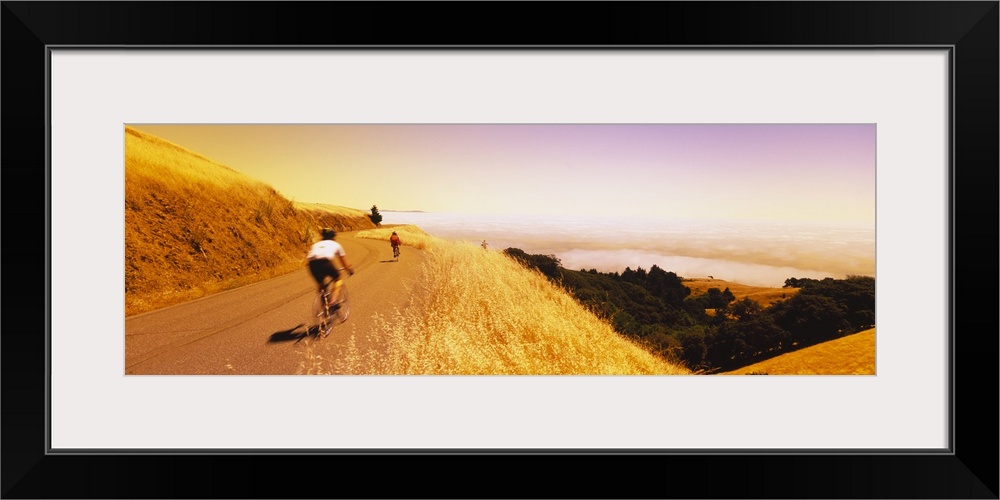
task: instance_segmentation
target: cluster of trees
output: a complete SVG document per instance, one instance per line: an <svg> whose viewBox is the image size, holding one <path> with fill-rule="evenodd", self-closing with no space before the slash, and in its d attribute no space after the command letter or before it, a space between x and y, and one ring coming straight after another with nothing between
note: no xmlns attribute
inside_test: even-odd
<svg viewBox="0 0 1000 500"><path fill-rule="evenodd" d="M654 265L648 270L627 268L621 273L601 273L594 269L575 271L564 269L556 256L528 254L518 248L508 248L504 252L528 268L537 270L572 293L579 302L610 323L621 334L639 341L666 358L684 363L693 369L709 372L734 369L789 351L873 327L875 322L875 283L873 277L851 276L841 280L829 278L821 280L788 278L784 286L800 288L800 292L767 308L748 298L739 299L728 289L711 288L705 293L693 296L680 277ZM714 309L716 314L708 315L705 309Z"/></svg>
<svg viewBox="0 0 1000 500"><path fill-rule="evenodd" d="M562 278L563 272L560 260L552 255L528 254L521 249L513 248L506 248L504 253L513 258L525 266L529 268L537 270L549 278L557 281Z"/></svg>
<svg viewBox="0 0 1000 500"><path fill-rule="evenodd" d="M723 314L717 314L713 326L700 340L704 343L704 356L699 355L700 345L682 353L683 359L691 366L707 369L732 369L749 364L792 350L823 342L874 327L875 323L875 281L873 277L861 276L849 276L845 279L802 280L786 281L786 285L800 288L799 292L786 300L780 301L766 308L749 299L733 301L723 310ZM682 344L697 345L699 339L682 337Z"/></svg>

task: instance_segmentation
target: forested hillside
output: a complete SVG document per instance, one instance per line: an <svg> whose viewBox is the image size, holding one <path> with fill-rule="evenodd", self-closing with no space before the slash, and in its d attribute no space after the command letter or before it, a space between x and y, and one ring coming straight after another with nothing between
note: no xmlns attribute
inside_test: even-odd
<svg viewBox="0 0 1000 500"><path fill-rule="evenodd" d="M564 287L582 304L609 322L618 333L641 342L650 350L668 359L681 361L692 369L707 373L730 370L792 351L874 327L875 321L875 281L873 277L851 276L844 279L826 278L822 280L789 278L785 283L787 298L766 306L748 297L738 297L728 289L711 288L694 296L679 276L653 265L649 270L627 268L622 272L602 273L592 269L575 271L563 268L555 255L528 254L515 247L503 251L526 266L537 270L554 282Z"/></svg>

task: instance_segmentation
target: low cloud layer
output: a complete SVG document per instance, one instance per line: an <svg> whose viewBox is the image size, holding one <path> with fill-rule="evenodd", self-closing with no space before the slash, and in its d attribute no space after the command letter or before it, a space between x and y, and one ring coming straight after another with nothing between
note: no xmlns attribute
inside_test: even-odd
<svg viewBox="0 0 1000 500"><path fill-rule="evenodd" d="M459 216L443 214L408 214L405 223L417 224L427 231L441 237L474 241L487 240L493 249L516 247L530 253L557 255L567 269L595 269L605 272L622 271L626 267L647 269L655 265L684 277L713 277L752 285L781 286L786 278L842 278L848 275L875 275L875 228L830 224L727 222L594 219L587 220L532 218L517 219L481 216Z"/></svg>

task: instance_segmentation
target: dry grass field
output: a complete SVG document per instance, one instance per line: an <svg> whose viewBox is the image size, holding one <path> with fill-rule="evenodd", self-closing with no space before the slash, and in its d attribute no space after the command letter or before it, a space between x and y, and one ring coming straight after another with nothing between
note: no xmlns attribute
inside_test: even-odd
<svg viewBox="0 0 1000 500"><path fill-rule="evenodd" d="M419 289L411 291L412 303L405 311L377 316L375 327L366 334L389 340L390 348L383 352L359 352L355 337L349 343L346 358L335 366L323 366L323 360L315 356L303 365L303 373L400 374L520 375L576 374L580 375L631 374L687 375L692 373L682 366L664 361L618 334L607 324L582 307L566 291L555 286L542 275L527 269L503 253L485 250L475 243L448 241L425 235L412 225L357 233L359 237L386 239L393 229L398 230L403 240L429 252L431 258L425 263Z"/></svg>
<svg viewBox="0 0 1000 500"><path fill-rule="evenodd" d="M341 231L375 227L363 211L341 207L293 203L265 184L193 152L127 126L125 136L125 314L131 315L194 299L209 294L266 279L301 268L303 256L317 236L319 227L334 227Z"/></svg>
<svg viewBox="0 0 1000 500"><path fill-rule="evenodd" d="M292 204L296 209L307 212L311 212L328 213L349 218L356 218L363 217L367 218L370 213L368 212L353 208L332 205L319 203L308 203L293 201Z"/></svg>
<svg viewBox="0 0 1000 500"><path fill-rule="evenodd" d="M798 292L798 288L763 287L740 284L717 279L705 278L687 278L682 280L684 285L691 289L691 296L703 294L710 288L717 288L721 291L728 288L738 301L748 297L763 306L767 307L778 301L791 297Z"/></svg>
<svg viewBox="0 0 1000 500"><path fill-rule="evenodd" d="M430 247L434 238L426 233L417 226L409 225L389 225L378 228L360 231L355 234L355 238L363 238L381 240L388 242L393 231L395 231L400 238L400 244L422 250Z"/></svg>
<svg viewBox="0 0 1000 500"><path fill-rule="evenodd" d="M751 374L765 375L875 375L875 328L860 332L788 353L751 365L722 374L727 375Z"/></svg>

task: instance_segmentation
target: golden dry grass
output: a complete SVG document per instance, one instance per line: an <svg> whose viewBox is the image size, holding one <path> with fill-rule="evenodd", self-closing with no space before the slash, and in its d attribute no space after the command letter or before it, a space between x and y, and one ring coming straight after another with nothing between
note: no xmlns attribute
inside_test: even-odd
<svg viewBox="0 0 1000 500"><path fill-rule="evenodd" d="M193 152L154 136L125 127L125 314L131 315L178 303L300 269L309 244L316 238L320 227L334 227L341 231L375 227L359 209L355 213L333 209L329 206L298 206L282 196L270 186Z"/></svg>
<svg viewBox="0 0 1000 500"><path fill-rule="evenodd" d="M691 296L703 294L710 288L717 288L721 291L729 288L737 300L748 298L757 302L763 306L767 307L778 301L790 298L800 290L796 288L766 287L747 285L717 279L703 278L685 278L682 283L691 290Z"/></svg>
<svg viewBox="0 0 1000 500"><path fill-rule="evenodd" d="M723 374L737 375L743 374L792 375L875 375L875 328L864 331L781 355L755 364L746 366Z"/></svg>
<svg viewBox="0 0 1000 500"><path fill-rule="evenodd" d="M371 214L362 210L353 208L326 204L318 203L309 203L293 201L293 205L296 209L304 211L310 211L327 212L336 215L351 217L367 217Z"/></svg>
<svg viewBox="0 0 1000 500"><path fill-rule="evenodd" d="M623 337L575 301L568 292L554 285L539 273L527 269L502 253L485 250L473 243L449 241L429 236L422 242L429 254L417 289L411 291L411 304L405 310L375 316L375 327L368 334L374 341L387 343L389 349L361 351L357 337L351 336L344 359L331 367L314 355L303 364L303 373L405 374L514 375L583 374L595 375L618 374L692 374L687 368L661 359ZM382 235L373 231L369 236Z"/></svg>
<svg viewBox="0 0 1000 500"><path fill-rule="evenodd" d="M428 249L434 238L426 233L418 227L413 225L395 225L360 231L355 234L355 238L363 238L389 241L392 232L395 231L400 238L400 245L408 246L419 249Z"/></svg>

